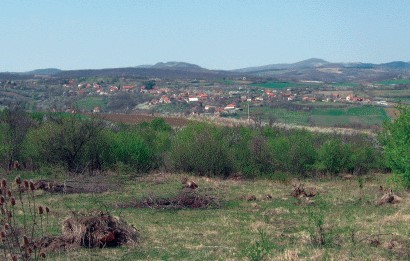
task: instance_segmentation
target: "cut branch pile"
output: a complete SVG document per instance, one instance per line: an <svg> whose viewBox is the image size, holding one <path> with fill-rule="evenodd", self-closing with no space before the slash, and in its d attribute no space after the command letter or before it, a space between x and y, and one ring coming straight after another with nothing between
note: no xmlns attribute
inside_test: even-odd
<svg viewBox="0 0 410 261"><path fill-rule="evenodd" d="M400 202L402 199L398 196L393 193L392 190L390 190L382 196L377 202L377 205L391 204L395 204Z"/></svg>
<svg viewBox="0 0 410 261"><path fill-rule="evenodd" d="M305 188L303 183L298 183L300 184L293 185L294 188L291 194L291 196L295 197L296 198L308 197L309 198L316 196L316 191L312 189L309 190Z"/></svg>
<svg viewBox="0 0 410 261"><path fill-rule="evenodd" d="M94 248L101 247L115 247L137 243L139 235L135 228L126 224L126 223L117 218L102 212L97 213L90 213L85 215L77 214L65 220L62 226L62 236L54 237L46 237L41 240L41 244L46 251L52 251L78 247Z"/></svg>

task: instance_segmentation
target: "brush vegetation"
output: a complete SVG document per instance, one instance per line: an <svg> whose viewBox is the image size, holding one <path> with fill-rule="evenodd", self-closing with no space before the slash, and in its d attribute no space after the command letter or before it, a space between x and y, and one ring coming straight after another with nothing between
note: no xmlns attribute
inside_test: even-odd
<svg viewBox="0 0 410 261"><path fill-rule="evenodd" d="M67 242L58 241L58 246L44 254L51 260L137 260L180 259L201 260L207 259L238 260L310 260L314 259L389 260L408 260L410 256L409 226L410 216L408 173L408 108L399 108L400 114L394 122L387 123L379 138L362 135L345 135L314 133L303 130L286 130L267 127L222 126L193 122L182 128L172 128L162 118L136 125L114 124L107 120L76 115L72 116L51 114L33 115L16 108L2 111L0 123L0 153L1 175L7 184L12 184L15 176L20 174L22 180L33 180L28 199L32 205L49 207L52 211L47 216L46 223L39 223L40 213L34 219L34 232L30 240L40 242L53 238L60 240L74 227L71 223L77 221L81 231L90 232L76 237L78 242L94 242L90 244L81 243L75 250L65 247ZM125 234L133 244L113 247L108 243L117 237L114 231L126 226ZM19 231L30 212L15 213L14 231ZM22 245L16 243L14 250L6 245L1 245L6 257L18 252ZM101 233L90 236L93 227L102 226ZM23 240L16 233L13 240ZM118 225L109 227L116 220ZM395 175L385 174L392 171Z"/></svg>

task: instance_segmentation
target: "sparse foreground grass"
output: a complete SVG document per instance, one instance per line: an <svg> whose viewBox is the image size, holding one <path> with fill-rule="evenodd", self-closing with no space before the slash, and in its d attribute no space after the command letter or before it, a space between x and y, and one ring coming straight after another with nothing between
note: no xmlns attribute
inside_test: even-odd
<svg viewBox="0 0 410 261"><path fill-rule="evenodd" d="M57 253L48 253L48 260L336 260L408 260L410 256L410 193L404 191L396 192L403 200L396 204L377 206L376 202L383 194L379 187L387 188L386 175L372 175L359 180L354 178L350 180L335 179L317 180L308 180L304 182L306 188L316 192L316 196L309 199L305 198L298 199L291 196L293 185L299 181L282 179L282 181L224 179L191 177L199 186L198 193L208 193L217 199L221 206L204 209L158 209L133 207L133 202L149 197L159 197L168 198L179 194L182 189L181 179L186 175L168 174L153 174L141 176L111 173L93 177L81 177L45 174L19 173L24 178L36 179L45 178L51 180L69 180L70 184L94 184L98 193L93 193L93 186L87 186L90 192L78 194L53 194L43 191L36 191L37 203L49 206L51 210L49 232L58 235L61 231L61 222L74 211L84 212L99 209L119 217L137 228L141 236L139 243L133 247L93 249L80 249ZM8 175L7 179L12 180L15 175Z"/></svg>

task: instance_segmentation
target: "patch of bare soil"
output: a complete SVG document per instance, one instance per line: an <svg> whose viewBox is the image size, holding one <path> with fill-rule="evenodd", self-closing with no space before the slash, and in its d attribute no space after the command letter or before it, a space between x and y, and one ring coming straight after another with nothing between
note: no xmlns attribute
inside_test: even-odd
<svg viewBox="0 0 410 261"><path fill-rule="evenodd" d="M256 201L257 199L255 195L244 195L240 197L241 200L250 201Z"/></svg>
<svg viewBox="0 0 410 261"><path fill-rule="evenodd" d="M104 247L117 247L123 245L131 245L138 242L139 235L137 231L134 227L130 226L123 221L106 213L99 211L99 212L84 214L75 214L71 217L65 220L62 225L62 235L52 237L48 236L41 239L37 244L41 246L42 251L48 252L51 251L64 250L79 247L93 248Z"/></svg>
<svg viewBox="0 0 410 261"><path fill-rule="evenodd" d="M36 190L41 190L52 193L70 194L77 193L102 193L108 191L117 190L121 185L117 182L113 182L109 177L102 176L89 176L85 177L83 176L73 177L72 179L62 182L50 180L40 180L34 181L34 185Z"/></svg>
<svg viewBox="0 0 410 261"><path fill-rule="evenodd" d="M164 198L151 195L147 197L130 204L119 205L122 207L130 207L143 208L166 209L180 209L191 208L195 209L206 208L217 208L221 206L221 200L215 196L205 193L198 192L198 190L194 190L189 188L184 188L179 194L174 197Z"/></svg>
<svg viewBox="0 0 410 261"><path fill-rule="evenodd" d="M376 234L365 238L365 239L370 246L375 247L386 249L391 251L399 255L404 258L406 258L410 257L410 247L406 241L398 236L391 236L391 234ZM387 236L388 238L385 237Z"/></svg>

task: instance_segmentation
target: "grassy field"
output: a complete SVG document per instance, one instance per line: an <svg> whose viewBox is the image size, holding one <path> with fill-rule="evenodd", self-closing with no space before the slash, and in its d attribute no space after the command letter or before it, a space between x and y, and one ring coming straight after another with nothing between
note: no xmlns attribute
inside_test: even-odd
<svg viewBox="0 0 410 261"><path fill-rule="evenodd" d="M258 107L254 107L250 109L251 118L255 114L262 115L262 119L265 121L269 121L269 117L273 117L276 122L288 124L307 125L308 123L308 117L309 113L301 111L293 111L285 109L280 108ZM243 118L247 118L247 111L245 110L238 113L239 117Z"/></svg>
<svg viewBox="0 0 410 261"><path fill-rule="evenodd" d="M378 82L379 84L388 85L403 85L410 84L410 79L393 79L391 80L387 80L379 82Z"/></svg>
<svg viewBox="0 0 410 261"><path fill-rule="evenodd" d="M164 209L121 207L121 205L148 197L171 197L179 193L182 189L181 179L184 175L160 173L140 176L114 173L91 177L87 176L75 177L58 174L54 171L35 173L25 173L21 177L35 179L43 178L58 180L65 179L108 189L103 193L64 194L52 194L42 191L36 191L37 204L44 204L51 208L50 224L47 230L48 234L59 234L62 221L76 211L103 210L121 218L136 227L140 234L140 243L131 247L92 249L81 249L63 252L49 253L49 260L274 260L408 260L410 256L410 204L408 192L398 192L403 200L398 204L378 206L374 203L383 193L379 191L379 186L387 187L385 175L365 176L362 189L356 179L346 180L341 179L306 181L305 188L318 192L309 201L305 198L297 199L290 195L297 180L280 178L281 182L264 180L248 181L247 180L188 177L196 181L199 186L196 193L212 195L219 203L216 207L201 209ZM251 195L255 195L255 200L246 200ZM13 174L6 177L11 181Z"/></svg>
<svg viewBox="0 0 410 261"><path fill-rule="evenodd" d="M330 85L333 87L355 87L360 86L360 84L356 83L331 83Z"/></svg>
<svg viewBox="0 0 410 261"><path fill-rule="evenodd" d="M106 99L103 97L86 97L77 101L75 104L76 107L81 110L83 109L87 111L92 111L95 107L99 106L102 110L103 109L106 107L107 103Z"/></svg>
<svg viewBox="0 0 410 261"><path fill-rule="evenodd" d="M329 103L316 103L311 111L291 110L279 108L259 107L251 108L251 116L254 114L262 115L263 121L268 121L270 116L274 118L275 122L288 124L305 125L310 125L326 127L343 126L349 127L350 126L356 126L360 125L364 127L376 126L381 126L383 122L389 119L389 117L384 108L373 106L344 106L344 108L337 104ZM247 111L245 110L237 114L242 118L247 118Z"/></svg>
<svg viewBox="0 0 410 261"><path fill-rule="evenodd" d="M365 126L380 125L389 118L386 112L383 107L367 106L361 106L359 107L353 107L341 109L314 109L312 112L312 118L314 123L320 126L333 126L339 124L345 125L349 125L360 124Z"/></svg>
<svg viewBox="0 0 410 261"><path fill-rule="evenodd" d="M329 126L344 125L346 126L358 124L365 126L382 125L384 121L388 120L389 118L384 108L371 106L361 106L359 107L353 107L342 109L314 109L312 112L312 119L315 124L321 126Z"/></svg>
<svg viewBox="0 0 410 261"><path fill-rule="evenodd" d="M283 82L268 82L266 83L257 83L249 85L252 86L263 88L282 89L292 88L296 88L311 87L320 86L320 85L313 83L301 83Z"/></svg>

